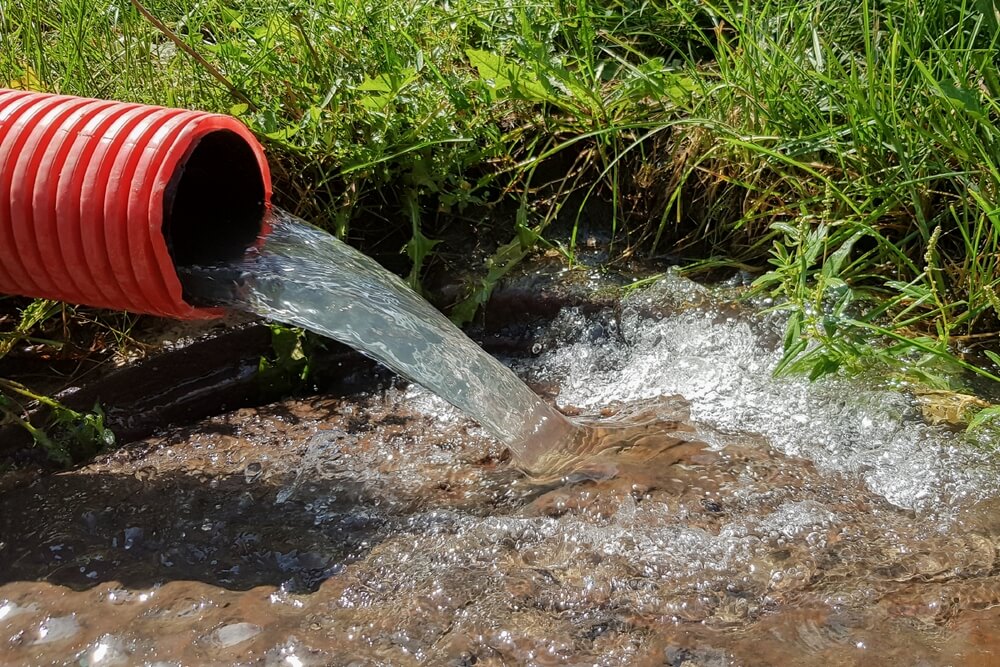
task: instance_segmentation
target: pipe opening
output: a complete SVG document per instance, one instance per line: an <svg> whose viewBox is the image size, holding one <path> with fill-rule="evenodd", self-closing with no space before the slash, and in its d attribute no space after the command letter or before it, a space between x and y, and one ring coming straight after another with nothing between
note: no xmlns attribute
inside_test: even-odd
<svg viewBox="0 0 1000 667"><path fill-rule="evenodd" d="M221 262L238 258L254 243L261 232L265 213L265 183L255 154L244 138L229 130L217 130L202 137L185 162L179 165L165 194L163 234L175 267L180 267Z"/></svg>

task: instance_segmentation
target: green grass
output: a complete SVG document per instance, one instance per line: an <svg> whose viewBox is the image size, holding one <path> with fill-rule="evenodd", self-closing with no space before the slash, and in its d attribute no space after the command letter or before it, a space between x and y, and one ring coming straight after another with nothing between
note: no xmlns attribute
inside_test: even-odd
<svg viewBox="0 0 1000 667"><path fill-rule="evenodd" d="M786 359L819 375L847 363L857 365L876 351L870 341L883 335L913 356L914 370L928 371L935 363L953 364L997 382L996 331L1000 218L998 208L1000 130L996 127L1000 89L996 69L998 31L996 10L990 2L888 2L880 3L825 2L793 10L779 2L717 8L719 20L732 28L716 40L718 86L712 106L713 133L728 162L741 162L739 191L750 201L735 224L756 227L763 237L765 224L775 237L771 271L757 283L787 300L783 307L791 312ZM958 341L967 346L988 341L994 349L982 348L984 364L974 365L954 355Z"/></svg>
<svg viewBox="0 0 1000 667"><path fill-rule="evenodd" d="M0 85L214 110L238 115L263 139L274 166L278 204L346 238L394 238L411 263L411 283L460 249L439 240L501 210L509 221L501 244L454 313L467 320L501 277L538 244L555 245L572 263L581 216L597 201L610 212L607 222L619 254L670 254L693 266L736 266L759 273L756 288L789 314L782 370L822 374L876 367L941 386L992 385L1000 380L997 333L1000 328L1000 110L999 29L996 0L652 0L485 0L149 1L147 17L129 0L25 0L0 7ZM552 232L555 219L570 223L569 238Z"/></svg>

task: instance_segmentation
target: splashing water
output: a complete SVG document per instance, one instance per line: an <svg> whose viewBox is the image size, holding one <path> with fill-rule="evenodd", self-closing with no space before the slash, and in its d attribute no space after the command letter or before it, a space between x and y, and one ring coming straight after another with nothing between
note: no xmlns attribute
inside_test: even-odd
<svg viewBox="0 0 1000 667"><path fill-rule="evenodd" d="M271 218L272 229L263 246L232 262L211 266L185 267L182 271L186 291L198 301L244 310L278 321L306 328L344 343L380 361L394 371L421 384L477 420L488 431L511 448L518 466L532 472L555 476L574 468L589 453L625 445L615 443L614 433L635 441L620 425L600 431L573 423L538 397L512 371L490 356L401 280L347 244L285 212L275 210ZM607 465L594 474L608 474Z"/></svg>
<svg viewBox="0 0 1000 667"><path fill-rule="evenodd" d="M559 400L588 410L619 401L631 404L665 394L680 394L689 402L692 421L724 432L760 434L785 455L808 459L824 472L856 474L869 488L896 506L943 513L956 502L982 498L1000 492L990 447L975 448L950 431L927 424L915 408L913 398L892 388L867 384L864 380L830 377L815 381L800 377L775 378L772 374L781 357L780 338L784 322L778 318L751 317L720 300L711 290L670 272L654 285L625 299L619 313L616 335L593 340L582 334L603 320L601 316L588 316L573 308L561 311L540 346L545 351L515 367L528 380L561 386Z"/></svg>

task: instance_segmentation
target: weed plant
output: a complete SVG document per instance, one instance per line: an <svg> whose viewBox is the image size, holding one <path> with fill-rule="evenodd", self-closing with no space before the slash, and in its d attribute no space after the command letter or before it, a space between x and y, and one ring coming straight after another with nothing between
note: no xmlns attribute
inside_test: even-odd
<svg viewBox="0 0 1000 667"><path fill-rule="evenodd" d="M0 377L0 429L11 425L22 428L28 432L50 461L61 466L67 466L86 459L116 442L114 434L105 424L104 414L99 405L95 405L92 410L82 412L69 408L57 400L34 390L15 380ZM2 314L7 308L0 308L0 362L18 345L27 344L56 349L62 347L62 342L54 337L41 338L35 333L51 328L69 315L67 305L47 300L36 300L29 303L9 325L11 318Z"/></svg>
<svg viewBox="0 0 1000 667"><path fill-rule="evenodd" d="M278 204L346 238L359 226L376 224L404 243L416 287L430 262L456 251L439 242L455 219L487 216L492 208L513 209L506 238L453 313L468 320L500 278L538 244L555 245L572 263L580 217L597 200L609 211L607 225L620 255L668 253L693 268L734 266L757 272L756 289L789 314L781 372L806 372L812 377L873 367L943 388L988 387L1000 381L997 331L1000 326L1000 131L998 127L1000 20L996 0L383 0L248 0L27 0L0 5L0 85L219 111L238 115L263 139L274 164ZM573 230L567 239L551 233L553 220L568 220Z"/></svg>

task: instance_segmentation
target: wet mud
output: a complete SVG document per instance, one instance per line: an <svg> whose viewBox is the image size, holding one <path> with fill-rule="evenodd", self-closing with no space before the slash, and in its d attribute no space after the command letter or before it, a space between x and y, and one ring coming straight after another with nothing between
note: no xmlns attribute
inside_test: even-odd
<svg viewBox="0 0 1000 667"><path fill-rule="evenodd" d="M237 410L132 443L79 469L45 477L0 496L0 665L687 665L992 665L1000 653L1000 504L973 472L948 475L928 463L924 477L904 486L889 483L916 454L896 449L914 443L949 471L956 461L988 467L989 459L954 459L952 435L915 422L904 396L877 393L881 406L860 411L849 400L830 413L811 412L810 404L844 388L759 385L770 400L776 392L804 393L801 405L781 406L788 419L750 410L755 390L720 379L772 358L756 350L769 338L730 320L730 310L688 311L677 321L691 337L702 324L714 343L677 336L650 348L634 331L650 332L671 318L645 309L641 315L571 313L539 335L541 350L514 366L578 417L629 433L594 462L558 479L528 479L510 466L504 447L421 388L394 383L342 396L323 396ZM735 349L732 364L719 352L707 390L686 384L679 396L649 379L664 370L649 363L686 363L715 344ZM853 419L875 425L832 432ZM818 432L830 433L839 450L830 452ZM629 381L650 390L644 399L626 387ZM632 345L626 357L610 354L623 343ZM868 389L856 387L851 399L866 400ZM599 369L569 368L570 359ZM577 387L568 373L591 384ZM574 329L572 342L558 327Z"/></svg>

